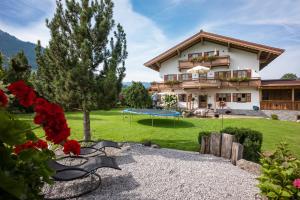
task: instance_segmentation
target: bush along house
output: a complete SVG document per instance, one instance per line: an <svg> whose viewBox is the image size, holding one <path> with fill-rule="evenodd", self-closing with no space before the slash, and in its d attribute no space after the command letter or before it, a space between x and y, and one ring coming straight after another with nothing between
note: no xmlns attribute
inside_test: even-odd
<svg viewBox="0 0 300 200"><path fill-rule="evenodd" d="M300 112L300 80L261 80L260 71L284 52L284 49L276 48L207 32L201 31L166 51L145 63L144 65L158 72L163 81L161 82L153 82L149 90L162 95L170 93L174 94L178 96L178 107L191 110L201 108L205 109L209 108L215 111L221 111L220 105L220 101L226 102L225 109L240 114L253 114L257 110L264 110L257 112L268 115L277 114L280 119L293 120L299 120ZM186 72L196 66L203 66L210 69L206 73L195 74Z"/></svg>

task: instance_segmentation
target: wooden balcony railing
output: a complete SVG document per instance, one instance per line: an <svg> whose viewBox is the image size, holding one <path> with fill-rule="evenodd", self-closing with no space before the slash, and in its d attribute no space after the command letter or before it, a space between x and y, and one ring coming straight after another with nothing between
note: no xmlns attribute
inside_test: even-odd
<svg viewBox="0 0 300 200"><path fill-rule="evenodd" d="M212 61L194 62L190 60L180 60L179 63L179 70L185 69L189 69L198 65L209 67L227 66L231 65L230 64L230 57L228 56L219 56L216 58L217 59Z"/></svg>
<svg viewBox="0 0 300 200"><path fill-rule="evenodd" d="M189 77L185 79L180 78L178 82L178 80L161 82L160 83L156 82L152 84L150 89L154 91L160 91L174 89L190 89L209 88L220 88L235 87L233 88L242 87L253 87L257 88L259 87L261 82L260 79L252 79L245 81L234 81L222 80L211 78L193 78ZM181 76L180 74L177 76Z"/></svg>
<svg viewBox="0 0 300 200"><path fill-rule="evenodd" d="M261 111L262 110L300 110L300 101L294 101L296 102L291 101L277 100L264 100L260 102Z"/></svg>
<svg viewBox="0 0 300 200"><path fill-rule="evenodd" d="M261 85L261 80L258 78L254 79L251 79L243 81L236 81L222 80L221 83L220 87L260 87Z"/></svg>

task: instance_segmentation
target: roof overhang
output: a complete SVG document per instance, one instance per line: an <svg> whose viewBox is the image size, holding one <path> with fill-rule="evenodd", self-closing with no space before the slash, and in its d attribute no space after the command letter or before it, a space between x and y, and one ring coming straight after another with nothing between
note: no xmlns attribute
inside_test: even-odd
<svg viewBox="0 0 300 200"><path fill-rule="evenodd" d="M284 49L277 48L264 45L250 42L229 37L207 32L201 31L180 43L150 60L143 65L159 72L160 64L169 59L180 54L183 51L200 42L208 41L211 42L226 46L229 48L234 48L243 50L257 54L258 58L260 62L260 70L262 69L284 52Z"/></svg>

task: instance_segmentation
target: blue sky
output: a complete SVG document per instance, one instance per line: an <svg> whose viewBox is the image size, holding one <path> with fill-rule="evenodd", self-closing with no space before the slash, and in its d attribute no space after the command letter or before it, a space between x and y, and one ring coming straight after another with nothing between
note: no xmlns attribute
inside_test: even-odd
<svg viewBox="0 0 300 200"><path fill-rule="evenodd" d="M212 1L208 0L115 0L115 19L123 25L127 35L129 56L127 62L127 72L126 81L134 80L147 81L159 80L158 73L144 67L143 63L160 53L202 29L206 31L273 46L286 49L286 52L274 61L262 71L263 78L279 78L283 73L288 72L297 73L300 77L300 66L299 62L300 52L300 0L226 0L216 0ZM36 42L39 38L45 47L49 39L49 34L45 24L45 18L53 16L55 7L54 0L0 0L0 29L8 32L23 40L27 41Z"/></svg>

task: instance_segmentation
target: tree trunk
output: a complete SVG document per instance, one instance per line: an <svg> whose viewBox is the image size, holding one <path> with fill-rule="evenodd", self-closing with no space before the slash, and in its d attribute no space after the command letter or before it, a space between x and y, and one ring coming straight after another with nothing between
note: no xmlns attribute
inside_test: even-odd
<svg viewBox="0 0 300 200"><path fill-rule="evenodd" d="M84 134L84 139L85 141L90 140L91 140L90 125L90 115L89 111L85 110L83 112L83 118Z"/></svg>

